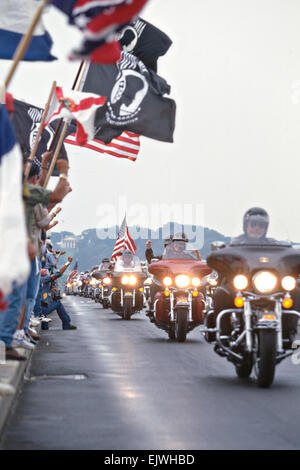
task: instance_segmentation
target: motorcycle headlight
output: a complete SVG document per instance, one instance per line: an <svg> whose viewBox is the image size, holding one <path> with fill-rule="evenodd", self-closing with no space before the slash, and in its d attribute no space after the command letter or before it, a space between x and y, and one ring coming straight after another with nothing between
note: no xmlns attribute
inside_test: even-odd
<svg viewBox="0 0 300 470"><path fill-rule="evenodd" d="M121 279L121 283L124 285L129 283L129 277L126 275L124 275Z"/></svg>
<svg viewBox="0 0 300 470"><path fill-rule="evenodd" d="M190 280L189 276L182 274L175 276L175 282L177 286L177 287L181 288L185 288L190 284Z"/></svg>
<svg viewBox="0 0 300 470"><path fill-rule="evenodd" d="M282 287L287 291L292 291L296 286L296 280L294 277L290 276L284 276L281 282Z"/></svg>
<svg viewBox="0 0 300 470"><path fill-rule="evenodd" d="M132 275L129 277L129 284L131 285L135 285L137 283L137 279L136 276Z"/></svg>
<svg viewBox="0 0 300 470"><path fill-rule="evenodd" d="M163 284L167 287L171 286L172 285L172 281L171 277L167 276L163 279Z"/></svg>
<svg viewBox="0 0 300 470"><path fill-rule="evenodd" d="M268 293L272 291L273 291L276 286L277 282L277 277L272 273L268 271L260 271L253 276L253 283L255 287L259 292L264 293Z"/></svg>
<svg viewBox="0 0 300 470"><path fill-rule="evenodd" d="M233 280L233 284L235 288L236 289L240 291L246 289L248 285L248 279L245 275L239 274L241 275L236 275Z"/></svg>
<svg viewBox="0 0 300 470"><path fill-rule="evenodd" d="M208 284L213 287L217 286L218 282L218 281L217 277L211 276L210 278L210 275L207 279Z"/></svg>
<svg viewBox="0 0 300 470"><path fill-rule="evenodd" d="M111 278L108 277L104 277L103 279L103 283L107 285L111 283Z"/></svg>
<svg viewBox="0 0 300 470"><path fill-rule="evenodd" d="M78 284L80 286L82 286L82 281L79 281Z"/></svg>
<svg viewBox="0 0 300 470"><path fill-rule="evenodd" d="M68 282L67 287L70 288L71 286L70 282L69 284Z"/></svg>
<svg viewBox="0 0 300 470"><path fill-rule="evenodd" d="M195 287L199 287L201 283L201 279L197 277L196 277L192 279L192 285Z"/></svg>

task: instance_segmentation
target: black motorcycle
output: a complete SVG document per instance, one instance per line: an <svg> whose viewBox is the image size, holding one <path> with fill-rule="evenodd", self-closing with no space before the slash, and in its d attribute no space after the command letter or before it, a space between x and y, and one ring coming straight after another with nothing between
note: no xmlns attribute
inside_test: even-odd
<svg viewBox="0 0 300 470"><path fill-rule="evenodd" d="M297 285L297 277L300 272L300 250L296 250L290 244L277 244L252 244L246 245L232 244L224 248L211 253L207 259L207 264L219 274L219 286L225 288L230 293L234 306L223 310L217 315L215 328L211 328L208 320L212 318L213 312L208 312L207 318L206 339L211 342L211 336L215 334L215 352L221 356L225 357L235 365L237 375L242 378L249 377L254 367L257 384L261 387L270 387L274 378L276 365L286 358L295 353L293 340L297 331L297 322L300 317L299 311L292 309L293 303L299 294L299 289Z"/></svg>

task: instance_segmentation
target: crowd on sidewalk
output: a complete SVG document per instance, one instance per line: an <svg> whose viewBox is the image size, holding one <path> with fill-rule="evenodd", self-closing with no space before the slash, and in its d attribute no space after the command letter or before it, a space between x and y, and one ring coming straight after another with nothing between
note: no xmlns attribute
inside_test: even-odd
<svg viewBox="0 0 300 470"><path fill-rule="evenodd" d="M58 181L54 190L45 189L43 186L52 156L51 152L44 153L42 160L42 165L38 175L32 175L29 171L29 178L25 177L27 164L32 164L27 153L22 150L23 158L23 195L25 231L27 238L27 254L29 262L29 272L26 279L14 279L6 296L0 291L0 339L5 345L6 360L26 360L26 356L21 354L18 348L33 349L40 338L36 328L41 322L45 329L49 320L48 315L55 310L61 319L63 330L76 329L60 300L60 293L57 280L71 264L72 258L68 256L68 261L58 270L57 265L61 256L67 254L63 252L56 252L53 248L51 240L47 238L47 232L58 223L55 218L62 209L56 205L62 201L71 190L68 180L68 161L59 159L56 163L59 173Z"/></svg>

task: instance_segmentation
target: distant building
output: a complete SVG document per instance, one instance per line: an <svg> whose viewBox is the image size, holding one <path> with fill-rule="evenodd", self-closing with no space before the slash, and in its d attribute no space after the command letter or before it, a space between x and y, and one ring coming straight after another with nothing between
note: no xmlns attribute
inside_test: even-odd
<svg viewBox="0 0 300 470"><path fill-rule="evenodd" d="M75 249L76 245L76 237L68 236L64 238L61 243L61 247L63 250L70 249Z"/></svg>

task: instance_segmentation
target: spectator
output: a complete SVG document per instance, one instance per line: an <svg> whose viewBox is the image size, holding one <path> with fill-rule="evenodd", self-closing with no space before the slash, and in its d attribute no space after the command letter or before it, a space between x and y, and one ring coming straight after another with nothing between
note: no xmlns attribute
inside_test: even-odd
<svg viewBox="0 0 300 470"><path fill-rule="evenodd" d="M58 288L56 280L61 277L72 261L72 257L68 257L68 262L57 272L51 275L48 270L44 268L41 271L42 298L42 315L46 317L52 312L56 310L62 322L62 326L63 330L73 330L77 328L77 327L71 324L71 319L67 313L63 305L60 300L60 292Z"/></svg>
<svg viewBox="0 0 300 470"><path fill-rule="evenodd" d="M34 217L34 207L40 203L46 207L51 203L51 209L66 196L71 190L67 180L68 162L64 160L58 160L57 165L61 176L55 189L52 191L25 182L23 196L25 204L25 215L28 238L28 255L31 262L34 261L37 253L32 234L32 229ZM13 336L17 328L20 315L26 301L27 287L27 281L18 286L15 280L12 291L7 298L8 306L7 310L2 315L0 321L0 340L5 343L6 351L6 359L20 360L21 361L27 358L17 352L13 345ZM26 157L24 154L24 164L26 164Z"/></svg>
<svg viewBox="0 0 300 470"><path fill-rule="evenodd" d="M149 239L146 243L146 247L145 256L148 264L151 264L151 259L155 258L154 257L153 251L151 246L151 242Z"/></svg>

